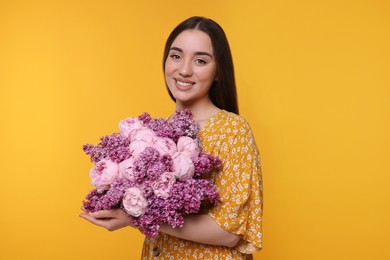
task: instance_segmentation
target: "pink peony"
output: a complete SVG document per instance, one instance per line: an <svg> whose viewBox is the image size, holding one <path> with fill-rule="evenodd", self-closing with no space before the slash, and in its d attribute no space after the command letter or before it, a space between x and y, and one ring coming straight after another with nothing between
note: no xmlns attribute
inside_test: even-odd
<svg viewBox="0 0 390 260"><path fill-rule="evenodd" d="M152 185L152 190L153 188L154 194L158 197L160 197L165 199L169 197L169 193L172 187L176 180L175 178L175 174L172 172L163 172L158 178Z"/></svg>
<svg viewBox="0 0 390 260"><path fill-rule="evenodd" d="M164 154L168 154L172 156L177 152L177 148L176 144L172 139L168 138L159 137L155 137L153 141L153 148L155 148L160 154L162 157Z"/></svg>
<svg viewBox="0 0 390 260"><path fill-rule="evenodd" d="M180 137L177 143L177 150L182 154L184 154L191 158L197 157L199 154L200 150L199 146L194 139L191 138L186 136L181 136L183 137Z"/></svg>
<svg viewBox="0 0 390 260"><path fill-rule="evenodd" d="M134 131L143 127L143 123L137 118L133 118L129 117L119 122L120 133L125 136L129 138L130 134L134 132Z"/></svg>
<svg viewBox="0 0 390 260"><path fill-rule="evenodd" d="M119 163L119 172L120 178L124 178L128 180L133 181L135 180L133 171L134 159L135 158L131 157Z"/></svg>
<svg viewBox="0 0 390 260"><path fill-rule="evenodd" d="M117 163L110 160L102 159L102 160L96 163L94 167L90 170L90 175L92 183L99 191L105 190L109 190L110 185L115 179L119 177L119 168Z"/></svg>
<svg viewBox="0 0 390 260"><path fill-rule="evenodd" d="M129 136L130 142L137 141L144 141L150 143L152 143L155 137L156 137L156 133L152 130L151 129L146 127L141 127L143 128L139 128L132 131Z"/></svg>
<svg viewBox="0 0 390 260"><path fill-rule="evenodd" d="M130 215L136 217L138 217L144 214L147 206L148 204L147 199L142 195L142 191L139 189L135 187L131 187L126 190L124 196L123 201L123 205L126 212Z"/></svg>
<svg viewBox="0 0 390 260"><path fill-rule="evenodd" d="M192 178L195 172L195 167L191 159L191 158L184 154L178 153L177 153L171 158L173 159L173 163L172 168L175 173L175 175L179 180L184 181L189 179Z"/></svg>
<svg viewBox="0 0 390 260"><path fill-rule="evenodd" d="M139 155L145 150L145 148L149 147L153 147L153 144L145 141L140 140L136 140L131 143L130 144L129 148L133 158L136 159L138 159Z"/></svg>

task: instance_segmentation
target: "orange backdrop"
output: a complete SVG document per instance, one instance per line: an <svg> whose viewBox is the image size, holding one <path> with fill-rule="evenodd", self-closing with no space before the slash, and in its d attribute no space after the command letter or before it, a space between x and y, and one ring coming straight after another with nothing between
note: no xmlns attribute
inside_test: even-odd
<svg viewBox="0 0 390 260"><path fill-rule="evenodd" d="M249 120L262 155L265 191L264 220L264 249L255 255L255 259L275 260L390 259L388 244L390 240L389 138L390 86L389 73L390 47L390 8L388 0L350 0L204 1L112 1L60 0L56 1L0 0L0 154L1 166L0 259L8 260L97 259L139 259L143 236L130 228L111 233L89 224L78 217L82 200L91 187L88 175L91 164L81 149L83 143L96 143L101 135L117 131L117 122L128 116L136 116L147 110L154 116L167 116L175 109L165 90L161 61L165 39L176 24L193 15L203 15L214 19L222 25L230 40L236 68L241 114Z"/></svg>

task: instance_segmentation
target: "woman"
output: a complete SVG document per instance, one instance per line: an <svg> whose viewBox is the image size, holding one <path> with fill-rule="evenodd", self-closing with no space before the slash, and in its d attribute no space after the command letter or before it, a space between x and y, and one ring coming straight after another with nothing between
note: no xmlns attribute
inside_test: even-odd
<svg viewBox="0 0 390 260"><path fill-rule="evenodd" d="M159 229L160 233L156 238L146 238L142 254L143 259L152 259L156 257L163 259L225 259L252 259L252 253L258 251L261 247L262 186L259 154L252 133L248 124L242 117L238 116L238 111L233 64L228 42L222 28L212 20L201 17L192 17L178 25L171 33L166 43L163 61L163 68L167 87L170 95L175 102L177 110L190 109L194 115L194 120L198 122L201 128L199 135L204 151L218 157L224 162L221 171L212 173L209 178L216 186L222 200L203 214L192 215L186 216L184 226L175 229L166 224L162 224ZM114 230L131 225L127 214L119 208L114 210L80 214L86 220L110 230Z"/></svg>

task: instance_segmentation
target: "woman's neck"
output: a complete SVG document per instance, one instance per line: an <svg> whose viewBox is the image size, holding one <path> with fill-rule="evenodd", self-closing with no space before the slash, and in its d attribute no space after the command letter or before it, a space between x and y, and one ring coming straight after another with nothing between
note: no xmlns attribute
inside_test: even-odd
<svg viewBox="0 0 390 260"><path fill-rule="evenodd" d="M211 101L211 100L206 101L208 102L197 102L193 104L184 104L176 103L176 110L179 110L190 109L194 116L194 120L201 124L206 121L221 110L221 109L215 106Z"/></svg>

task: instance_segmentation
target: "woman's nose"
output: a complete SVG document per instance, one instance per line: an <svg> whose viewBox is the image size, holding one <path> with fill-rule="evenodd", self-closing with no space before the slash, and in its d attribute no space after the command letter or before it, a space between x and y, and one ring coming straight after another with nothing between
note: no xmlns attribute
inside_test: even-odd
<svg viewBox="0 0 390 260"><path fill-rule="evenodd" d="M181 65L180 71L179 72L181 76L185 76L187 77L192 75L192 70L191 61L183 61Z"/></svg>

